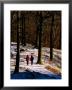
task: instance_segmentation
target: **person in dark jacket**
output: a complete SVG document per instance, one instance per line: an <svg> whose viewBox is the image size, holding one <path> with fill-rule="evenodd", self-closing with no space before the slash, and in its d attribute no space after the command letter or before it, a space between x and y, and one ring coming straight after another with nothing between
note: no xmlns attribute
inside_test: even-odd
<svg viewBox="0 0 72 90"><path fill-rule="evenodd" d="M27 66L29 63L29 56L27 54L26 58Z"/></svg>
<svg viewBox="0 0 72 90"><path fill-rule="evenodd" d="M33 63L34 57L31 55L30 61L31 59L31 66Z"/></svg>

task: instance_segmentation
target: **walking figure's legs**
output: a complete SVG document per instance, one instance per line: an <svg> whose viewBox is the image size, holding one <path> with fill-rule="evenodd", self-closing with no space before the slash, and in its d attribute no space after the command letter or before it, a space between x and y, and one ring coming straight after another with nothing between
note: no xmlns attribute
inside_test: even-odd
<svg viewBox="0 0 72 90"><path fill-rule="evenodd" d="M33 63L33 61L31 61L31 66Z"/></svg>
<svg viewBox="0 0 72 90"><path fill-rule="evenodd" d="M27 60L27 64L28 66L28 62Z"/></svg>

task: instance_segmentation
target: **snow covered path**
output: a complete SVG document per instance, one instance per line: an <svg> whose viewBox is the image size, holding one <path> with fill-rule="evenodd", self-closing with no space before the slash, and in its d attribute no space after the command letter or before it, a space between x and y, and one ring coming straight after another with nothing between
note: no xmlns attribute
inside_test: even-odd
<svg viewBox="0 0 72 90"><path fill-rule="evenodd" d="M19 73L15 73L14 75L12 72L11 76L11 79L61 79L61 76L54 73L46 69L44 65L35 64L33 65L24 66L22 70L21 68L19 71Z"/></svg>
<svg viewBox="0 0 72 90"><path fill-rule="evenodd" d="M61 79L61 76L59 75L57 75L53 73L46 69L45 68L42 64L42 66L40 65L31 65L33 66L28 65L30 66L25 66L23 70L25 71L21 71L22 70L22 68L19 73L15 73L15 74L12 73L11 75L11 79Z"/></svg>
<svg viewBox="0 0 72 90"><path fill-rule="evenodd" d="M16 55L17 51L16 48L16 44L15 46L13 42L13 45L11 47L11 59L10 64L11 68L10 66L11 75L11 79L61 79L61 71L57 68L61 68L61 51L56 49L55 48L53 53L54 55L53 54L54 59L53 62L49 64L48 62L50 55L50 49L45 47L42 48L42 55L41 60L43 64L35 64L37 63L38 55L38 49L33 48L33 47L28 45L24 47L20 46L20 57L19 68L19 72L14 74L13 73L13 72L15 68L16 60ZM31 61L29 59L29 65L27 65L26 59L26 55L29 55L30 58L31 54L33 54L34 60L33 61L33 65L31 65Z"/></svg>
<svg viewBox="0 0 72 90"><path fill-rule="evenodd" d="M35 71L31 72L27 70L24 72L20 72L15 74L11 74L11 79L33 79L31 80L36 79L34 80L39 79L47 79L45 80L50 79L61 79L61 76L56 75L52 74L42 74L38 72L33 72Z"/></svg>
<svg viewBox="0 0 72 90"><path fill-rule="evenodd" d="M19 72L25 72L23 71L27 70L31 72L35 71L33 72L39 72L43 74L48 74L49 73L53 74L53 73L46 69L44 65L35 64L33 65L27 65L22 68L24 69L20 69Z"/></svg>

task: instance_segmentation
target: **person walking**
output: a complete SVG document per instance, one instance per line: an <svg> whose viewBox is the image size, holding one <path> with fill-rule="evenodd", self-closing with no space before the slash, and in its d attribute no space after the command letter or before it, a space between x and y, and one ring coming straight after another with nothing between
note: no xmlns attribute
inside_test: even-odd
<svg viewBox="0 0 72 90"><path fill-rule="evenodd" d="M27 66L29 63L29 56L27 54L26 58Z"/></svg>
<svg viewBox="0 0 72 90"><path fill-rule="evenodd" d="M34 57L31 55L30 61L31 59L31 66L33 63Z"/></svg>

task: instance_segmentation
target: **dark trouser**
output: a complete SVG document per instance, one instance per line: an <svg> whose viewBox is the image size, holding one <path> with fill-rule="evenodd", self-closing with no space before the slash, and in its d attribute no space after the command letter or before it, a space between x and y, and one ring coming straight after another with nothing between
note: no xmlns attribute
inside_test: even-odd
<svg viewBox="0 0 72 90"><path fill-rule="evenodd" d="M27 60L27 64L28 66L28 62Z"/></svg>
<svg viewBox="0 0 72 90"><path fill-rule="evenodd" d="M33 63L33 59L31 62L31 66Z"/></svg>

